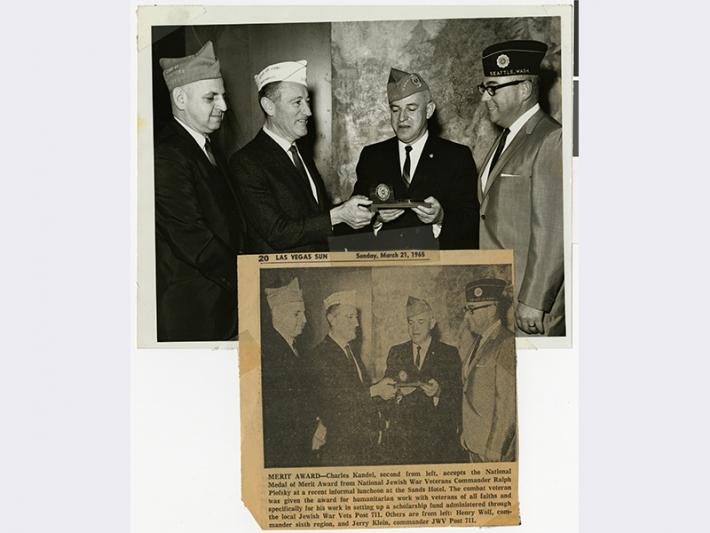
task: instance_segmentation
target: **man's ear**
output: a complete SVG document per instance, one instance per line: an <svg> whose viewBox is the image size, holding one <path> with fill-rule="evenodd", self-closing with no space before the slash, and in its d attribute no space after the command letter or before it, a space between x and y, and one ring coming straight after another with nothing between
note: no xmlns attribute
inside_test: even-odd
<svg viewBox="0 0 710 533"><path fill-rule="evenodd" d="M171 96L174 104L178 109L183 110L185 109L186 105L187 96L185 91L183 87L177 87L172 90Z"/></svg>
<svg viewBox="0 0 710 533"><path fill-rule="evenodd" d="M433 330L435 327L437 323L436 319L432 318L431 320L430 318L430 330Z"/></svg>
<svg viewBox="0 0 710 533"><path fill-rule="evenodd" d="M270 99L265 96L260 99L260 103L265 112L269 117L274 116L275 112L275 107L274 102Z"/></svg>
<svg viewBox="0 0 710 533"><path fill-rule="evenodd" d="M529 99L532 95L532 91L533 85L531 81L527 80L525 82L519 85L523 99Z"/></svg>
<svg viewBox="0 0 710 533"><path fill-rule="evenodd" d="M435 102L431 101L427 103L426 110L426 119L430 119L434 112L436 108Z"/></svg>

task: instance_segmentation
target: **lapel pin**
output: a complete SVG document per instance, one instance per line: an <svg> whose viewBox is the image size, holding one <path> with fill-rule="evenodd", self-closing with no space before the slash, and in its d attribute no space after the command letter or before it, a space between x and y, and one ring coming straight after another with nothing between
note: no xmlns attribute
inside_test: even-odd
<svg viewBox="0 0 710 533"><path fill-rule="evenodd" d="M429 153L429 158L433 158L434 156L434 154L433 153Z"/></svg>

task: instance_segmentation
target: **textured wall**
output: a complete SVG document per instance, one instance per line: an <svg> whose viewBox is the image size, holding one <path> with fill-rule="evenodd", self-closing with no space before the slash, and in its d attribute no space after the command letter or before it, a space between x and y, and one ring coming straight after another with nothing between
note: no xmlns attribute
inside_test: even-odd
<svg viewBox="0 0 710 533"><path fill-rule="evenodd" d="M335 196L345 198L350 194L355 178L355 168L360 151L364 146L392 136L386 93L386 84L391 67L421 74L430 86L438 110L430 122L430 129L444 137L471 147L479 167L498 132L489 120L476 86L482 81L481 53L484 48L497 42L512 39L533 39L546 42L550 48L543 64L546 71L543 77L543 105L555 118L560 119L560 18L543 18L463 19L415 21L389 21L332 23L332 69L334 166L337 172L337 181L329 185Z"/></svg>

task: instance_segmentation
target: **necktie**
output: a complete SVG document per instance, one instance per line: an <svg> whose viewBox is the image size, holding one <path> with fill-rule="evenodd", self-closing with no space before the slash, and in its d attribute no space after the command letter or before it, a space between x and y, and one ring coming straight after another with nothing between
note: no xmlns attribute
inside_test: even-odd
<svg viewBox="0 0 710 533"><path fill-rule="evenodd" d="M306 185L318 203L317 194L313 189L309 178L307 172L299 155L298 150L295 144L292 144L289 149L292 156L293 162Z"/></svg>
<svg viewBox="0 0 710 533"><path fill-rule="evenodd" d="M417 345L417 350L415 362L417 369L420 369L421 365L421 346Z"/></svg>
<svg viewBox="0 0 710 533"><path fill-rule="evenodd" d="M411 174L411 165L410 152L412 151L412 147L410 145L406 145L405 148L406 155L403 167L403 172L402 176L404 181L407 186L409 186L411 179L410 172Z"/></svg>
<svg viewBox="0 0 710 533"><path fill-rule="evenodd" d="M204 145L205 151L209 160L212 165L216 167L217 166L215 157L213 152L211 148L211 144L209 138L205 137L205 143Z"/></svg>
<svg viewBox="0 0 710 533"><path fill-rule="evenodd" d="M348 357L354 365L357 371L360 381L363 382L363 379L361 371L352 351L349 345L349 344L345 346L345 350Z"/></svg>
<svg viewBox="0 0 710 533"><path fill-rule="evenodd" d="M489 177L499 159L504 149L507 137L510 132L509 128L505 128L502 134L499 142L493 157L491 161L491 164L489 168Z"/></svg>

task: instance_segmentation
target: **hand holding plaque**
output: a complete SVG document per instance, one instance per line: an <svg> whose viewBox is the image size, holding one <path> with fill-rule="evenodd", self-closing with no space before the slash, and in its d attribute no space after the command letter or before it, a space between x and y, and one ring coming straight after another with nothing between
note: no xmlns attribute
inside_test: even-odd
<svg viewBox="0 0 710 533"><path fill-rule="evenodd" d="M431 206L427 201L416 201L409 199L396 200L393 187L385 183L380 183L370 190L370 198L373 202L370 207L374 210L393 210L420 207L430 208Z"/></svg>

